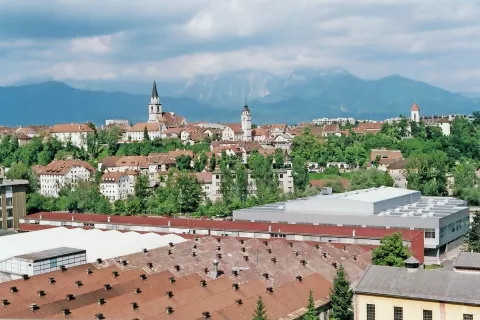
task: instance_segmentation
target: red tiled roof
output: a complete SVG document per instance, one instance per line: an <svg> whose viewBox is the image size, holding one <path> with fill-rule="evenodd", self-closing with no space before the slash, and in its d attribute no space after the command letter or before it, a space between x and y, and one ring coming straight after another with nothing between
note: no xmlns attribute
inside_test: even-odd
<svg viewBox="0 0 480 320"><path fill-rule="evenodd" d="M371 161L375 161L377 156L380 156L380 160L384 159L393 160L403 159L403 156L400 150L396 150L376 149L372 149L371 152L370 159Z"/></svg>
<svg viewBox="0 0 480 320"><path fill-rule="evenodd" d="M340 128L338 124L329 124L331 125L327 125L323 126L322 131L324 133L335 133L340 131Z"/></svg>
<svg viewBox="0 0 480 320"><path fill-rule="evenodd" d="M87 162L79 160L54 160L46 166L36 166L35 169L37 174L42 175L63 175L67 173L72 167L82 167L86 169L91 173L96 170Z"/></svg>
<svg viewBox="0 0 480 320"><path fill-rule="evenodd" d="M210 172L199 172L194 174L196 175L198 181L201 183L203 183L207 184L212 182L212 173Z"/></svg>
<svg viewBox="0 0 480 320"><path fill-rule="evenodd" d="M415 102L413 102L411 109L411 111L420 111L420 109L417 103Z"/></svg>
<svg viewBox="0 0 480 320"><path fill-rule="evenodd" d="M50 133L80 133L84 132L87 133L91 133L95 131L86 124L77 124L71 123L73 124L57 124L53 126L50 130Z"/></svg>
<svg viewBox="0 0 480 320"><path fill-rule="evenodd" d="M324 186L330 182L335 181L335 179L331 179L325 178L327 179L316 179L310 180L310 186L318 188L323 188ZM343 187L343 188L347 189L350 185L350 180L343 178L341 178L337 179L340 181Z"/></svg>

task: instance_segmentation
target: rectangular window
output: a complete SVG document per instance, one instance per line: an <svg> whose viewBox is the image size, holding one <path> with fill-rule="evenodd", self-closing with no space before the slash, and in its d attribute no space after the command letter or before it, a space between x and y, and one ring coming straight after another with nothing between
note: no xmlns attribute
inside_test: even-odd
<svg viewBox="0 0 480 320"><path fill-rule="evenodd" d="M13 198L9 197L11 198L6 198L6 206L12 206L13 204Z"/></svg>
<svg viewBox="0 0 480 320"><path fill-rule="evenodd" d="M456 222L456 230L457 230L461 229L462 221L460 220Z"/></svg>
<svg viewBox="0 0 480 320"><path fill-rule="evenodd" d="M433 320L433 314L432 310L423 310L423 320Z"/></svg>
<svg viewBox="0 0 480 320"><path fill-rule="evenodd" d="M449 227L450 230L451 228L451 232L455 232L455 223L452 223L448 225Z"/></svg>
<svg viewBox="0 0 480 320"><path fill-rule="evenodd" d="M394 320L403 320L403 307L394 307Z"/></svg>
<svg viewBox="0 0 480 320"><path fill-rule="evenodd" d="M57 258L52 258L50 261L50 268L54 268L57 267Z"/></svg>
<svg viewBox="0 0 480 320"><path fill-rule="evenodd" d="M375 305L373 304L367 304L366 306L367 316L367 320L375 320Z"/></svg>
<svg viewBox="0 0 480 320"><path fill-rule="evenodd" d="M447 227L446 226L441 228L440 229L440 238L443 238L445 235Z"/></svg>
<svg viewBox="0 0 480 320"><path fill-rule="evenodd" d="M435 229L424 229L424 232L425 238L433 238L434 240L435 236Z"/></svg>
<svg viewBox="0 0 480 320"><path fill-rule="evenodd" d="M13 220L7 220L7 229L9 229L13 228Z"/></svg>
<svg viewBox="0 0 480 320"><path fill-rule="evenodd" d="M473 320L473 314L463 314L463 320Z"/></svg>
<svg viewBox="0 0 480 320"><path fill-rule="evenodd" d="M14 209L10 208L6 210L7 212L7 217L13 217L13 210Z"/></svg>

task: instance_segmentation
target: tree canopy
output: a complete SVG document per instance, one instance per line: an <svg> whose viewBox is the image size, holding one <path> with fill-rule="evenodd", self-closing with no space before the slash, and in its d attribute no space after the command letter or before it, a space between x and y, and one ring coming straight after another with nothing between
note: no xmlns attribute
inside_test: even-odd
<svg viewBox="0 0 480 320"><path fill-rule="evenodd" d="M343 266L340 266L337 271L336 275L333 282L333 286L330 293L330 302L332 307L330 315L330 320L350 320L353 315L352 303L353 297L353 293L350 287L350 283L344 270Z"/></svg>
<svg viewBox="0 0 480 320"><path fill-rule="evenodd" d="M411 252L409 251L408 247L403 245L403 239L401 233L397 232L391 235L387 235L380 241L381 245L378 247L372 250L372 263L375 265L391 266L396 267L401 267L404 265L404 261L411 256Z"/></svg>

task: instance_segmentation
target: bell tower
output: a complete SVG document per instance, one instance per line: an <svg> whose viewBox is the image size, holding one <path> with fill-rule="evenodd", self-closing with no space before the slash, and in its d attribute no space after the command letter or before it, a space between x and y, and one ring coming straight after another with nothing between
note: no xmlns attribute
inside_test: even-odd
<svg viewBox="0 0 480 320"><path fill-rule="evenodd" d="M159 96L157 90L156 83L154 80L150 102L148 106L149 110L149 113L148 122L158 122L158 116L162 114L162 104L160 103Z"/></svg>
<svg viewBox="0 0 480 320"><path fill-rule="evenodd" d="M252 126L252 122L251 113L247 104L247 102L245 99L245 105L242 112L241 119L241 125L243 133L243 141L252 141L252 129L251 131Z"/></svg>

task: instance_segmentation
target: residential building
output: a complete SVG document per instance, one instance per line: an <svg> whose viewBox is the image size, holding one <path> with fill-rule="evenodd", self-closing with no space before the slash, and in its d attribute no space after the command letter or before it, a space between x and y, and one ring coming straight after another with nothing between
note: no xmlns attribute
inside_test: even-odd
<svg viewBox="0 0 480 320"><path fill-rule="evenodd" d="M328 124L323 126L322 131L322 135L323 137L334 136L341 136L341 131L339 126L336 122L335 124Z"/></svg>
<svg viewBox="0 0 480 320"><path fill-rule="evenodd" d="M130 195L134 194L135 182L139 172L132 170L128 170L124 172L108 172L104 173L102 177L100 182L99 187L101 193L112 202L118 200L124 200Z"/></svg>
<svg viewBox="0 0 480 320"><path fill-rule="evenodd" d="M84 123L78 124L70 123L72 124L57 124L53 126L50 130L50 135L55 138L64 143L70 142L75 146L82 149L87 149L87 134L93 134L94 130Z"/></svg>
<svg viewBox="0 0 480 320"><path fill-rule="evenodd" d="M129 126L129 122L128 120L120 119L107 119L105 122L105 126L117 125L118 126Z"/></svg>
<svg viewBox="0 0 480 320"><path fill-rule="evenodd" d="M36 166L34 169L38 177L40 184L40 193L45 196L58 197L58 193L62 187L69 185L73 186L80 181L88 181L96 170L87 162L79 160L54 160L46 166Z"/></svg>
<svg viewBox="0 0 480 320"><path fill-rule="evenodd" d="M405 268L370 265L354 290L354 305L355 319L360 320L389 319L414 319L427 320L456 319L471 320L476 319L480 313L480 274L457 272L446 270L427 270L420 268L419 262L409 258L405 263Z"/></svg>
<svg viewBox="0 0 480 320"><path fill-rule="evenodd" d="M456 260L453 265L453 270L459 272L473 272L480 273L480 253L476 252L460 252Z"/></svg>
<svg viewBox="0 0 480 320"><path fill-rule="evenodd" d="M324 125L339 124L343 126L349 124L355 124L356 120L353 118L320 118L312 120L312 123L316 125L320 125L322 126Z"/></svg>
<svg viewBox="0 0 480 320"><path fill-rule="evenodd" d="M205 198L210 200L215 202L216 198L212 192L212 172L198 172L200 173L195 173L197 180L200 184Z"/></svg>
<svg viewBox="0 0 480 320"><path fill-rule="evenodd" d="M19 219L23 218L26 214L26 189L29 183L27 180L10 180L0 177L0 233L5 230L19 229Z"/></svg>
<svg viewBox="0 0 480 320"><path fill-rule="evenodd" d="M243 141L244 133L242 129L241 124L234 123L232 124L225 124L225 127L222 132L221 139L225 141Z"/></svg>
<svg viewBox="0 0 480 320"><path fill-rule="evenodd" d="M358 126L358 127L352 129L352 132L361 135L370 134L374 135L381 131L383 124L382 122L377 123L369 122L361 122Z"/></svg>
<svg viewBox="0 0 480 320"><path fill-rule="evenodd" d="M429 263L438 263L442 260L456 255L462 243L462 239L468 231L469 211L466 201L450 197L422 197L419 191L387 187L381 187L328 195L320 195L303 199L251 208L237 210L233 211L233 219L237 221L262 221L343 226L351 226L356 228L373 227L396 228L404 228L408 230L425 230L425 256Z"/></svg>
<svg viewBox="0 0 480 320"><path fill-rule="evenodd" d="M403 156L400 150L373 149L372 148L370 156L370 161L369 166L375 167L380 170L387 171L388 167L393 164L399 161L399 160L403 160Z"/></svg>
<svg viewBox="0 0 480 320"><path fill-rule="evenodd" d="M125 142L143 141L145 134L145 130L147 130L149 139L151 140L158 139L162 138L162 132L167 129L164 123L156 122L141 122L143 123L138 123L134 125L126 130L126 135L124 138Z"/></svg>

